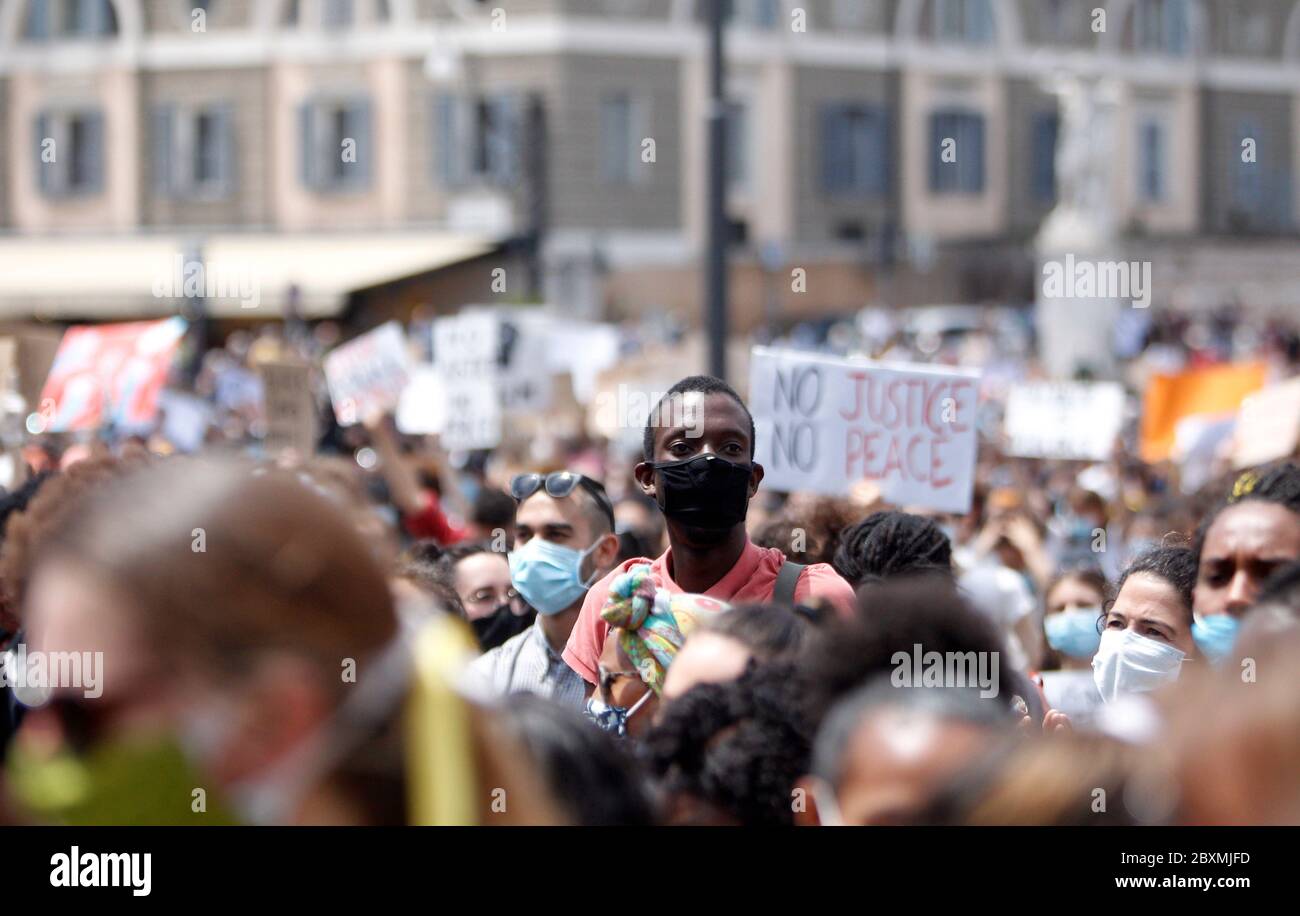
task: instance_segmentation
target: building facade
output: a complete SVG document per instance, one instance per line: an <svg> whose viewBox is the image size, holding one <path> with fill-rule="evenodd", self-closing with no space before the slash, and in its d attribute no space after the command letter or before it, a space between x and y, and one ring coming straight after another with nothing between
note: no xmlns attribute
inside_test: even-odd
<svg viewBox="0 0 1300 916"><path fill-rule="evenodd" d="M509 288L586 317L626 317L657 309L695 320L703 287L699 266L705 237L707 69L700 3L684 0L0 0L0 234L66 246L68 257L104 239L351 233L373 238L425 230L536 244L536 275ZM1270 306L1292 294L1300 202L1300 0L733 0L728 53L729 209L734 228L732 301L739 325L854 310L870 302L1007 301L1032 297L1034 269L1029 243L1054 200L1057 111L1049 82L1063 70L1114 80L1118 97L1113 204L1129 241L1157 263L1156 303L1257 297ZM1232 252L1254 251L1250 276L1231 277Z"/></svg>

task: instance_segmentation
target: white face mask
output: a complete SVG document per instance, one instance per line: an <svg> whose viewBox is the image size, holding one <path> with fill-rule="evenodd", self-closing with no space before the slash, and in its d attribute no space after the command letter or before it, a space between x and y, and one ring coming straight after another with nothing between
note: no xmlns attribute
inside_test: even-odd
<svg viewBox="0 0 1300 916"><path fill-rule="evenodd" d="M1095 684L1104 700L1109 704L1123 695L1153 691L1177 679L1186 654L1175 647L1141 635L1130 629L1106 629L1101 636L1100 645L1092 663Z"/></svg>

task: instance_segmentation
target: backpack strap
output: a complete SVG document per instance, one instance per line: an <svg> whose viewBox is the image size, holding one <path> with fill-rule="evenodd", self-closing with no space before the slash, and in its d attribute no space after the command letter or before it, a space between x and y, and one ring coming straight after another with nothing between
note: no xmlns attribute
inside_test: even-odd
<svg viewBox="0 0 1300 916"><path fill-rule="evenodd" d="M794 598L798 580L806 566L802 564L794 563L787 559L783 563L775 582L772 598L773 604L793 609L795 603Z"/></svg>

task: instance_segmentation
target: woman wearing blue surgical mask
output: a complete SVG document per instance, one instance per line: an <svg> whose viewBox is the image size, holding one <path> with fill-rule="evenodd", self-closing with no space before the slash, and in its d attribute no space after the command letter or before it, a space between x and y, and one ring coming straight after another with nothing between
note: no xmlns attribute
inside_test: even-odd
<svg viewBox="0 0 1300 916"><path fill-rule="evenodd" d="M1102 700L1094 684L1091 663L1100 643L1102 617L1107 585L1104 575L1096 568L1082 568L1062 574L1047 588L1044 609L1043 629L1048 648L1040 676L1043 692L1049 707L1066 713L1074 724L1088 724Z"/></svg>
<svg viewBox="0 0 1300 916"><path fill-rule="evenodd" d="M1092 663L1094 681L1104 701L1110 703L1129 695L1156 691L1178 680L1185 662L1199 660L1200 655L1192 636L1192 594L1196 579L1196 559L1191 549L1178 547L1163 547L1145 554L1130 565L1119 581L1116 598L1106 611L1099 647Z"/></svg>

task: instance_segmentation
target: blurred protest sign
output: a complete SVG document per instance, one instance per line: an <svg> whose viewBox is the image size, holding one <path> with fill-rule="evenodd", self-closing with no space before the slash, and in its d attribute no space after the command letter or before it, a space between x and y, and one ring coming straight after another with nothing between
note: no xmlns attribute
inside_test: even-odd
<svg viewBox="0 0 1300 916"><path fill-rule="evenodd" d="M977 452L976 419L979 373L905 364L884 364L755 347L750 364L749 406L755 418L757 443L756 460L765 467L764 485L779 491L809 491L830 495L846 495L862 480L877 481L886 502L964 514L969 508Z"/></svg>
<svg viewBox="0 0 1300 916"><path fill-rule="evenodd" d="M495 317L500 348L498 352L498 383L504 411L536 415L548 410L552 400L552 376L547 358L552 348L550 319L539 315L498 313Z"/></svg>
<svg viewBox="0 0 1300 916"><path fill-rule="evenodd" d="M263 393L265 422L264 451L271 457L289 449L304 457L314 455L317 439L317 421L315 400L311 390L309 365L295 362L267 361L259 364Z"/></svg>
<svg viewBox="0 0 1300 916"><path fill-rule="evenodd" d="M398 430L403 434L414 435L440 434L444 428L446 407L444 390L437 368L432 365L422 364L413 367L410 381L400 397L395 417Z"/></svg>
<svg viewBox="0 0 1300 916"><path fill-rule="evenodd" d="M349 426L362 421L368 416L393 410L410 378L410 361L404 334L400 324L393 320L335 349L326 357L324 365L327 383L336 416L340 425Z"/></svg>
<svg viewBox="0 0 1300 916"><path fill-rule="evenodd" d="M1268 367L1262 362L1216 366L1171 374L1153 374L1148 381L1143 401L1140 443L1141 459L1147 462L1165 461L1173 455L1179 422L1192 417L1204 415L1210 417L1236 414L1246 396L1264 387Z"/></svg>
<svg viewBox="0 0 1300 916"><path fill-rule="evenodd" d="M1012 456L1101 461L1109 457L1120 432L1123 419L1124 393L1119 383L1043 383L1015 384L1009 391L1004 422L1004 431L1008 441L1006 452Z"/></svg>
<svg viewBox="0 0 1300 916"><path fill-rule="evenodd" d="M159 393L165 384L175 352L186 329L186 322L177 316L159 321L68 328L64 335L41 394L41 402L50 399L54 413L45 429L54 432L93 428L107 422L119 429L140 430L153 422L157 414Z"/></svg>
<svg viewBox="0 0 1300 916"><path fill-rule="evenodd" d="M588 404L594 399L599 375L619 363L622 339L619 329L613 325L594 322L573 321L556 318L549 321L550 341L547 354L547 365L553 377L566 374L570 376L572 393L578 404Z"/></svg>
<svg viewBox="0 0 1300 916"><path fill-rule="evenodd" d="M1294 455L1300 442L1300 377L1271 386L1250 395L1242 402L1236 426L1233 453L1233 466L1239 469L1267 463Z"/></svg>
<svg viewBox="0 0 1300 916"><path fill-rule="evenodd" d="M491 449L501 441L502 410L498 371L499 327L497 319L491 314L473 312L436 320L433 326L435 367L444 392L445 413L440 437L443 447L452 450Z"/></svg>
<svg viewBox="0 0 1300 916"><path fill-rule="evenodd" d="M619 358L615 365L596 374L594 382L589 382L590 394L586 426L589 433L617 442L626 449L640 449L648 416L661 397L676 383L686 377L702 372L707 364L707 343L703 335L694 335L674 345L651 346L633 354ZM731 377L744 379L749 363L750 350L742 342L728 344L728 365L732 367ZM575 396L582 399L577 390L578 382L575 377ZM744 396L743 385L737 389Z"/></svg>
<svg viewBox="0 0 1300 916"><path fill-rule="evenodd" d="M215 412L213 406L204 399L188 393L172 390L163 390L159 396L159 404L162 414L161 433L178 451L188 453L197 452L204 443Z"/></svg>

